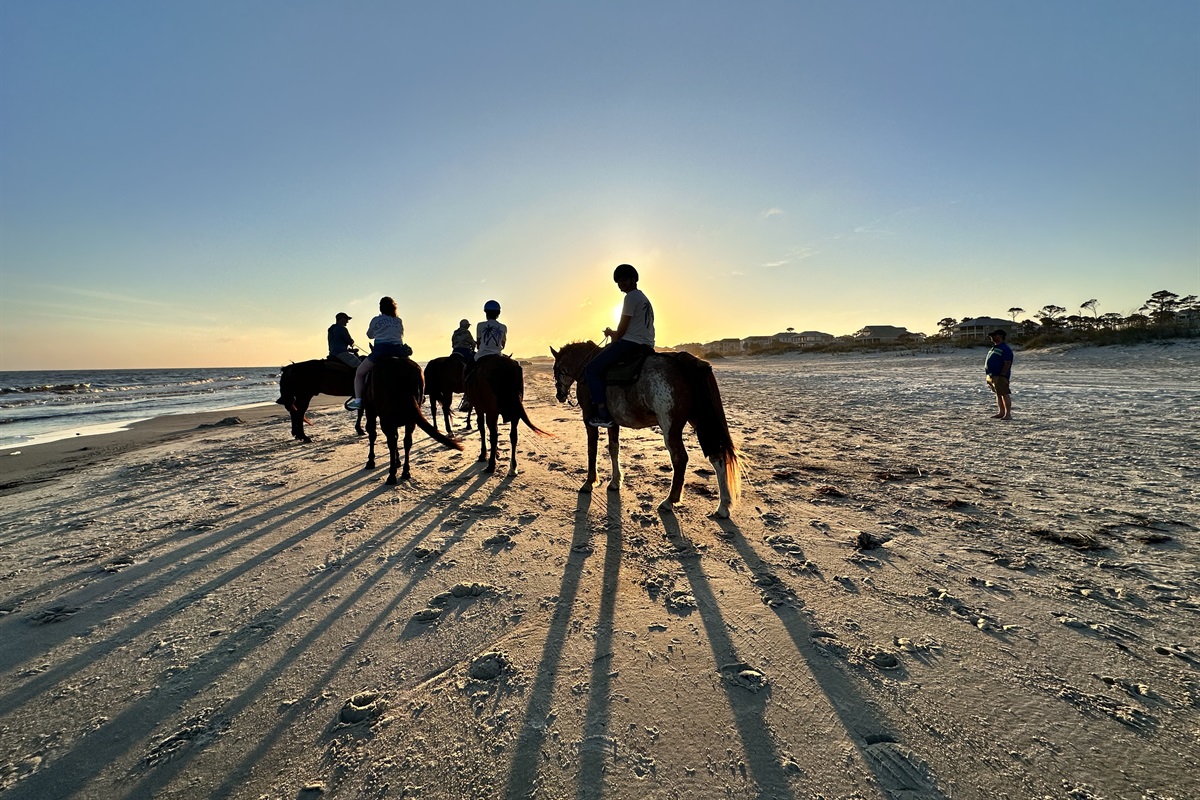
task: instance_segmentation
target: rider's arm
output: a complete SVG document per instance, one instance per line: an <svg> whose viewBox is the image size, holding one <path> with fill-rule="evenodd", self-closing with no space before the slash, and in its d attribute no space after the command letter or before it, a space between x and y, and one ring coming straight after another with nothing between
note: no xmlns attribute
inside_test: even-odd
<svg viewBox="0 0 1200 800"><path fill-rule="evenodd" d="M604 333L615 341L623 338L630 324L632 317L629 315L622 315L618 328L615 332L610 328L606 328Z"/></svg>

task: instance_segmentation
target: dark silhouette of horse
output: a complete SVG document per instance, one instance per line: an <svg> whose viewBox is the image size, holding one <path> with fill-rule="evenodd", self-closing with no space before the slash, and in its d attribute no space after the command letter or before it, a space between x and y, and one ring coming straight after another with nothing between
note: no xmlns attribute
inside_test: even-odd
<svg viewBox="0 0 1200 800"><path fill-rule="evenodd" d="M451 418L453 397L456 392L462 394L465 390L464 378L466 369L465 361L457 356L446 356L430 360L424 370L426 385L425 391L429 399L431 410L431 420L436 430L438 423L438 404L441 405L447 432L451 432ZM468 404L465 430L470 430L472 407Z"/></svg>
<svg viewBox="0 0 1200 800"><path fill-rule="evenodd" d="M608 446L612 469L608 491L619 491L622 481L619 457L619 426L635 428L660 427L674 469L670 494L659 506L668 511L680 504L688 456L681 436L686 423L692 424L702 450L716 471L720 500L713 516L727 518L740 493L742 469L739 452L732 439L711 364L685 352L652 354L647 357L635 381L627 386L609 385L606 390L606 403L615 425L608 429ZM586 364L601 350L594 342L569 343L556 352L552 347L557 398L561 403L567 400L572 384L577 384L576 394L586 422L590 400L586 382L581 380ZM590 492L597 481L596 464L599 429L587 425L588 447L588 475L579 492Z"/></svg>
<svg viewBox="0 0 1200 800"><path fill-rule="evenodd" d="M401 425L405 429L403 467L398 479L406 480L410 479L409 460L413 430L417 425L432 438L447 447L461 451L463 447L461 443L435 429L423 415L422 406L424 381L421 368L409 358L386 357L378 359L367 377L364 400L369 442L367 469L375 469L376 416L386 438L390 459L388 484L396 484L400 463L398 443L398 430Z"/></svg>
<svg viewBox="0 0 1200 800"><path fill-rule="evenodd" d="M504 355L493 355L480 360L466 378L467 394L476 412L481 445L479 461L488 461L486 472L495 472L499 417L510 425L510 477L518 474L517 458L518 424L522 421L534 432L543 436L552 436L531 423L523 404L524 388L522 367L518 362ZM490 455L487 438L490 434Z"/></svg>
<svg viewBox="0 0 1200 800"><path fill-rule="evenodd" d="M280 396L276 402L288 409L291 419L291 433L294 438L303 442L311 442L311 438L304 432L305 415L314 396L319 394L353 397L354 389L353 383L355 370L347 365L327 359L315 359L283 366L280 377ZM363 414L360 409L355 424L355 430L359 436L365 435L362 424Z"/></svg>

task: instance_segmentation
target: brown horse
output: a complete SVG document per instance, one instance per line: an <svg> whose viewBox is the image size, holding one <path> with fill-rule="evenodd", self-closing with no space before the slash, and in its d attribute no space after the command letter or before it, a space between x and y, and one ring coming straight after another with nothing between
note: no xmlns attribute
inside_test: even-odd
<svg viewBox="0 0 1200 800"><path fill-rule="evenodd" d="M447 432L451 432L451 424L450 420L454 393L465 393L464 380L466 365L463 359L457 356L446 356L430 360L425 368L426 393L429 398L431 410L431 420L436 430L438 423L438 403L441 405ZM471 430L471 406L467 405L467 416L465 430Z"/></svg>
<svg viewBox="0 0 1200 800"><path fill-rule="evenodd" d="M410 479L409 458L414 427L419 426L431 437L448 448L463 450L462 443L437 431L423 415L422 406L423 378L421 368L409 358L385 357L378 359L367 377L364 401L369 441L367 469L375 469L376 415L386 437L390 458L390 465L387 483L393 485L397 483L397 472L400 467L398 447L398 430L401 425L405 427L403 467L399 479L406 480Z"/></svg>
<svg viewBox="0 0 1200 800"><path fill-rule="evenodd" d="M330 359L315 359L283 366L280 377L280 396L276 402L288 408L291 420L291 432L294 438L305 443L311 442L311 438L304 432L305 416L313 397L319 394L351 397L354 393L354 368ZM365 434L362 425L363 413L360 409L354 426L359 437Z"/></svg>
<svg viewBox="0 0 1200 800"><path fill-rule="evenodd" d="M619 426L635 428L660 427L674 469L670 494L659 506L667 511L680 504L688 456L681 436L686 423L692 424L702 450L716 471L720 500L714 516L726 519L740 494L742 469L739 452L732 440L720 395L710 364L685 352L652 354L647 357L635 382L627 386L607 386L606 403L615 425L608 429L608 447L612 469L608 491L619 491L622 481L619 453ZM561 403L567 400L572 384L577 384L577 397L582 410L590 407L587 385L582 379L585 366L601 350L594 342L569 343L556 352L552 347L557 398ZM597 481L596 463L599 429L587 425L588 447L588 475L579 492L590 492Z"/></svg>
<svg viewBox="0 0 1200 800"><path fill-rule="evenodd" d="M518 474L517 458L518 424L522 421L537 434L544 436L552 436L531 423L523 404L524 388L522 367L518 362L504 355L493 355L481 359L467 377L467 394L476 412L481 445L479 461L488 461L486 472L494 472L496 467L496 451L498 440L498 417L510 424L510 477ZM490 456L487 438L490 434Z"/></svg>

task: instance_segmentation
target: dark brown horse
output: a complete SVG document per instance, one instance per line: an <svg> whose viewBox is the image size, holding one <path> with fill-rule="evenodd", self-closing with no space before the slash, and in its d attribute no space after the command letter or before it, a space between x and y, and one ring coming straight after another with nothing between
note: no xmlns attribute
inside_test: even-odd
<svg viewBox="0 0 1200 800"><path fill-rule="evenodd" d="M390 457L388 484L396 484L400 463L398 442L400 425L405 429L403 467L398 479L406 480L410 479L409 460L413 430L417 425L431 437L448 448L461 451L463 447L460 442L437 431L423 415L422 404L424 383L421 368L409 358L385 357L378 359L367 377L364 401L369 441L367 469L375 469L376 418L385 435Z"/></svg>
<svg viewBox="0 0 1200 800"><path fill-rule="evenodd" d="M606 390L606 403L615 425L608 429L608 445L612 470L608 491L619 491L622 481L619 457L619 426L635 428L659 427L671 458L673 478L669 496L659 506L667 511L680 504L688 456L681 436L686 423L692 425L702 450L716 471L720 500L713 516L727 518L740 493L742 470L738 450L733 443L717 385L710 364L685 352L653 354L647 357L635 382L627 386L609 385ZM557 352L552 348L557 400L566 402L572 384L577 384L577 396L582 410L590 407L587 385L581 378L587 363L601 350L594 342L570 343ZM587 425L588 447L588 475L579 492L590 492L597 481L596 462L598 443L598 429Z"/></svg>
<svg viewBox="0 0 1200 800"><path fill-rule="evenodd" d="M531 423L523 404L524 388L522 367L518 362L504 355L493 355L480 360L467 378L467 394L476 412L481 445L479 461L488 461L486 472L494 472L496 465L496 451L498 440L498 418L510 424L510 477L518 474L517 458L518 424L523 421L534 432L543 436L552 436ZM490 434L490 456L487 439Z"/></svg>
<svg viewBox="0 0 1200 800"><path fill-rule="evenodd" d="M438 423L438 404L441 405L447 432L451 431L451 413L454 393L465 393L464 379L466 365L463 359L457 356L448 356L431 359L425 368L426 393L429 399L431 410L431 420L436 430ZM472 407L468 404L465 430L470 430Z"/></svg>
<svg viewBox="0 0 1200 800"><path fill-rule="evenodd" d="M288 409L291 419L291 432L294 438L303 442L311 442L311 438L304 432L305 415L314 396L319 394L353 397L354 368L330 359L315 359L284 366L281 371L280 382L280 396L276 402ZM360 409L355 424L355 429L359 436L365 435L362 424L363 414Z"/></svg>

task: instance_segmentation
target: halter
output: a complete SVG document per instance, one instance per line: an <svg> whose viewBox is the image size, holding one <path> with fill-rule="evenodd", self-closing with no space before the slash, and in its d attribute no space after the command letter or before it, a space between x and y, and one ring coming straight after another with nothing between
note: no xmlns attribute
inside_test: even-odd
<svg viewBox="0 0 1200 800"><path fill-rule="evenodd" d="M601 346L593 344L594 349L578 366L579 374L572 374L562 367L556 362L554 366L554 374L557 386L559 374L564 374L573 382L577 382L582 378L583 372L587 366L599 353L603 349Z"/></svg>

